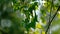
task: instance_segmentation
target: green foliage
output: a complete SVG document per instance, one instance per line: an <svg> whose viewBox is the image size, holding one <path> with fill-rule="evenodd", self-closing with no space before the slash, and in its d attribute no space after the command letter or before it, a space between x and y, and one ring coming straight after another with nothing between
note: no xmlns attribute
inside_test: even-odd
<svg viewBox="0 0 60 34"><path fill-rule="evenodd" d="M0 0L0 34L25 34L25 31L29 32L27 34L29 34L31 28L33 28L35 30L36 29L36 22L41 23L39 21L41 21L42 24L39 24L40 26L38 27L43 26L40 29L45 30L46 29L47 22L49 21L50 13L51 12L51 18L50 19L52 18L53 15L55 12L57 10L60 3L59 2L60 2L60 0L58 0L58 2L56 2L56 4L54 4L55 3L55 1L53 1L54 3L52 3L52 1L50 0L47 1L47 0L45 0L46 1L45 3L42 3L42 2L41 3L42 3L42 5L40 6L40 4L39 4L40 2L36 2L36 0ZM11 21L11 26L10 27L3 27L1 26L2 24L1 24L1 21L2 19L9 19ZM60 24L59 22L60 22L60 15L58 14L52 23L52 26L56 25L56 24ZM38 15L36 14L36 12L39 12L35 10L39 10L40 14L39 14L39 18L40 20L38 21ZM58 33L59 34L60 31L58 30L59 32L53 32L53 34ZM33 15L33 10L34 10L34 15ZM45 32L42 31L43 32L43 34L45 34ZM39 8L39 6L41 7ZM34 16L34 15L36 15ZM42 24L44 24L42 25ZM44 5L43 4L44 4ZM39 8L39 9L38 8ZM7 23L7 22L6 23ZM57 22L58 22L58 23ZM6 24L7 25L7 24ZM38 29L39 29L39 28ZM36 34L37 34L37 33Z"/></svg>
<svg viewBox="0 0 60 34"><path fill-rule="evenodd" d="M1 16L0 16L1 18L0 19L10 19L12 21L11 27L8 28L7 26L6 28L4 27L5 29L4 29L5 31L3 33L5 33L5 31L7 31L6 29L8 29L8 32L6 32L7 34L20 34L21 33L21 34L24 34L25 29L28 30L32 27L32 28L35 28L35 23L37 21L37 17L35 13L35 17L32 17L32 20L31 23L28 22L30 21L30 14L31 16L34 16L32 15L33 13L32 12L33 10L36 10L35 6L38 6L38 3L36 2L33 3L33 4L29 4L28 2L27 3L25 2L26 0L10 0L9 1L7 0L5 1L5 0L1 0L1 2L0 3L1 5L0 5ZM22 13L25 14L26 17L24 20L21 18L22 16L20 16L20 18L18 18L15 12L17 12L18 9L20 11L20 13ZM12 3L9 5L9 3ZM9 10L12 9L12 11ZM6 5L6 7L4 7ZM34 0L31 1L34 1ZM28 4L26 5L26 4ZM10 6L10 5L12 5ZM28 6L28 5L30 5ZM3 2L4 2L4 3ZM27 10L26 9L27 9ZM3 31L3 30L2 30Z"/></svg>

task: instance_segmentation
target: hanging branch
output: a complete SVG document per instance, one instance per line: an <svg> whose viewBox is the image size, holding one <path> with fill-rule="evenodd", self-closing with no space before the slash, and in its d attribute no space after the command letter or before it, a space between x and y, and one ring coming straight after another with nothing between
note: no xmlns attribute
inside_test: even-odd
<svg viewBox="0 0 60 34"><path fill-rule="evenodd" d="M49 24L51 20L51 12L54 10L52 10L54 6L53 1L55 0L52 0L51 3L50 13L49 18ZM50 31L50 27L49 30L47 31ZM51 26L51 25L50 24L50 26Z"/></svg>
<svg viewBox="0 0 60 34"><path fill-rule="evenodd" d="M47 23L50 23L46 26L48 26L46 31L45 34L47 34L48 30L50 27L51 23L57 14L60 7L60 5L57 10L53 16L50 22Z"/></svg>

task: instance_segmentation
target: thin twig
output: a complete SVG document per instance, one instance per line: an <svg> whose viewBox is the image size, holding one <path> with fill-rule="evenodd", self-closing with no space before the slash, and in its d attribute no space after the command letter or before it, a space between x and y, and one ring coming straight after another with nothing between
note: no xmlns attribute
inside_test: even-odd
<svg viewBox="0 0 60 34"><path fill-rule="evenodd" d="M60 6L59 6L56 12L53 16L50 22L47 23L50 23L46 26L48 26L46 31L45 34L47 34L48 30L50 27L51 23L57 14L58 10L59 10Z"/></svg>

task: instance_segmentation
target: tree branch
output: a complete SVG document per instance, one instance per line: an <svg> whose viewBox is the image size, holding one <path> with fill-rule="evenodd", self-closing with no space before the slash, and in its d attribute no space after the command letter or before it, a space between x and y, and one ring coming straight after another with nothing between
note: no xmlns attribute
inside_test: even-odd
<svg viewBox="0 0 60 34"><path fill-rule="evenodd" d="M57 13L60 8L60 5L57 10L53 16L50 22L48 22L48 25L46 26L48 26L46 31L45 34L47 34L48 30L50 27L51 23L57 14Z"/></svg>

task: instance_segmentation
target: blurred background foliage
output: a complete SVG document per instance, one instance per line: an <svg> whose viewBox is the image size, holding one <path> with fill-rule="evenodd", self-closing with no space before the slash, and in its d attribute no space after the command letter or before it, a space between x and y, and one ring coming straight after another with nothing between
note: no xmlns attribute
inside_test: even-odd
<svg viewBox="0 0 60 34"><path fill-rule="evenodd" d="M0 0L0 34L45 34L46 28L47 30L47 25L49 24L48 21L49 23L49 19L50 21L58 8L59 5L60 7L60 0ZM48 34L60 34L60 12L59 10L56 16L52 22L50 27L48 31Z"/></svg>

